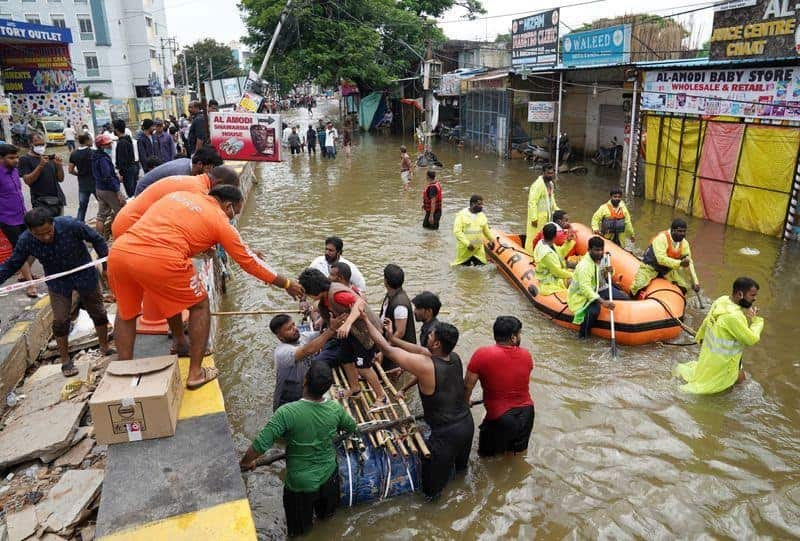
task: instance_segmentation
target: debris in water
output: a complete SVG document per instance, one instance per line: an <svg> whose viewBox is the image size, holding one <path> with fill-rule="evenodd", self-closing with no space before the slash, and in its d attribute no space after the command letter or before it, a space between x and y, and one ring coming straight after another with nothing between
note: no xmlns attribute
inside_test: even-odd
<svg viewBox="0 0 800 541"><path fill-rule="evenodd" d="M760 254L760 251L757 249L748 247L744 247L739 250L739 254L751 256L756 256Z"/></svg>

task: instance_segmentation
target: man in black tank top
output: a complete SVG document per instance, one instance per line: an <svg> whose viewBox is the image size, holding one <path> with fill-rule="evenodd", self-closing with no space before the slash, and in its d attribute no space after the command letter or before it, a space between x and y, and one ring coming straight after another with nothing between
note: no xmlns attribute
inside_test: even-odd
<svg viewBox="0 0 800 541"><path fill-rule="evenodd" d="M457 343L459 334L457 328L448 323L438 322L429 335L426 349L393 336L391 323L387 323L385 329L390 341L369 321L366 315L362 315L372 339L385 356L418 378L418 389L423 407L424 417L431 429L430 437L426 442L431 454L429 459L422 458L422 490L429 502L439 496L453 473L467 470L474 431L474 422L468 405L464 398L465 389L461 359L452 351Z"/></svg>

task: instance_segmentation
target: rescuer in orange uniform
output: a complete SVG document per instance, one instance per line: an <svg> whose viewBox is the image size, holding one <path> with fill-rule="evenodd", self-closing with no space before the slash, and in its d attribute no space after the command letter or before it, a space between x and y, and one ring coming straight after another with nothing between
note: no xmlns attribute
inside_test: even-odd
<svg viewBox="0 0 800 541"><path fill-rule="evenodd" d="M120 237L138 221L150 206L167 194L180 191L208 194L209 190L220 184L227 184L239 187L239 181L237 173L231 168L226 166L217 166L208 173L194 176L183 175L167 177L154 183L133 199L129 200L127 204L117 214L112 225L112 234L115 239Z"/></svg>
<svg viewBox="0 0 800 541"><path fill-rule="evenodd" d="M108 266L109 283L117 299L116 340L120 360L132 360L136 333L136 322L145 293L160 317L169 318L189 308L189 346L190 366L187 381L187 389L195 389L216 378L218 370L201 366L210 330L210 309L206 289L190 258L219 243L244 270L266 283L286 289L289 295L299 300L305 293L298 283L278 275L243 243L238 232L229 222L243 209L243 195L236 186L220 185L212 189L207 195L189 192L175 192L165 196L152 205L136 223L114 243L109 255Z"/></svg>

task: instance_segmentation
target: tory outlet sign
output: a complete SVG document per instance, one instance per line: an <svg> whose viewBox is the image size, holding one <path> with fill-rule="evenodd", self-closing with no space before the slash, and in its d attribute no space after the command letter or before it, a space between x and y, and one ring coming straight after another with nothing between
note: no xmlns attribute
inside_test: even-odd
<svg viewBox="0 0 800 541"><path fill-rule="evenodd" d="M26 23L4 19L0 19L0 39L4 38L61 43L72 43L72 35L69 29L54 26Z"/></svg>

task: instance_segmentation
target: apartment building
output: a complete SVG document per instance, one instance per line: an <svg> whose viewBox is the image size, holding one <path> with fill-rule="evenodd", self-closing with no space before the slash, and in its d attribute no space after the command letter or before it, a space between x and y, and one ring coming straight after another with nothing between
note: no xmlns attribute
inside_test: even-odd
<svg viewBox="0 0 800 541"><path fill-rule="evenodd" d="M174 59L170 44L164 41L168 36L164 0L0 0L0 18L32 23L50 25L71 29L73 36L70 52L74 73L80 86L117 98L145 97L159 94L165 89L173 86L172 68Z"/></svg>

